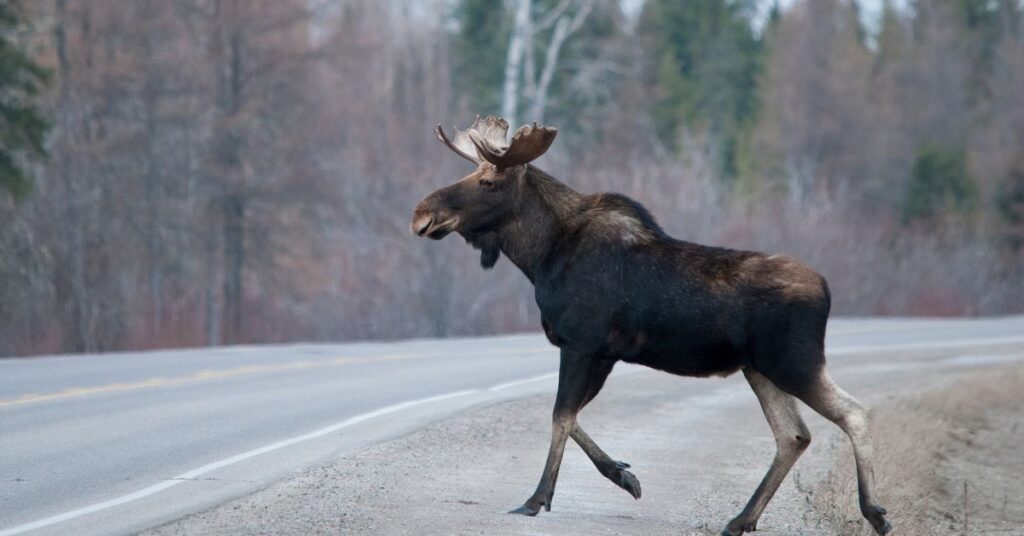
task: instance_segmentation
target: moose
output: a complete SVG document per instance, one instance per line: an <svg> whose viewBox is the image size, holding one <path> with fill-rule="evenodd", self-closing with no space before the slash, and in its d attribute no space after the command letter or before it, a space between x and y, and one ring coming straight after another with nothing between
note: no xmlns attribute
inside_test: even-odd
<svg viewBox="0 0 1024 536"><path fill-rule="evenodd" d="M641 485L628 464L611 459L580 427L576 415L598 394L617 361L636 363L673 374L699 377L726 376L740 370L758 398L778 447L772 465L744 508L721 532L726 536L755 531L760 515L795 462L812 440L798 410L797 399L840 427L851 440L856 463L860 511L880 536L892 530L884 509L876 501L867 408L833 382L825 368L824 338L831 305L830 289L822 276L791 257L699 245L669 237L645 208L628 197L614 193L580 194L530 163L548 151L558 131L550 126L524 125L507 140L508 123L500 117L477 118L471 127L450 139L439 124L434 133L445 146L477 167L467 176L426 196L415 208L410 227L413 234L439 240L455 231L481 253L481 265L488 270L504 255L532 281L545 335L561 352L549 453L536 491L513 513L533 516L550 508L565 444L570 436L583 450L601 474L639 500Z"/></svg>

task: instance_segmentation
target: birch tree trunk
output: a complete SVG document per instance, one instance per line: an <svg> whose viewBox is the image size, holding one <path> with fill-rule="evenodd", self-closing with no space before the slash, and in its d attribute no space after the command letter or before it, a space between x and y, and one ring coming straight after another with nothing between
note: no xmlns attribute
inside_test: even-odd
<svg viewBox="0 0 1024 536"><path fill-rule="evenodd" d="M543 70L538 81L531 85L536 88L532 100L527 121L543 122L549 91L558 62L561 49L566 40L583 25L593 6L593 0L585 0L572 17L567 14L558 17L547 48Z"/></svg>
<svg viewBox="0 0 1024 536"><path fill-rule="evenodd" d="M564 0L546 14L536 26L531 16L532 0L517 0L513 27L506 61L501 113L513 130L519 125L519 107L520 88L529 102L527 121L543 121L551 84L558 65L560 51L566 40L582 26L593 7L593 0ZM538 78L532 52L534 32L542 32L554 24L554 28L546 50L543 69ZM571 9L575 5L575 14Z"/></svg>
<svg viewBox="0 0 1024 536"><path fill-rule="evenodd" d="M506 62L501 114L514 129L517 124L517 116L520 79L522 74L522 62L524 53L530 53L524 48L531 32L531 0L517 0L513 29L511 33L510 43Z"/></svg>
<svg viewBox="0 0 1024 536"><path fill-rule="evenodd" d="M86 220L88 208L82 199L91 199L83 193L82 179L77 180L73 168L71 143L77 143L71 137L74 130L71 125L72 121L67 111L75 108L72 103L72 70L66 36L66 26L70 23L66 0L58 0L56 4L56 23L53 30L56 44L57 70L60 87L58 122L66 137L58 147L57 156L58 174L66 196L64 208L68 231L64 237L63 249L67 259L68 302L65 307L69 316L67 341L63 350L75 352L93 352L99 348L93 331L94 304L87 280L87 257L88 253Z"/></svg>

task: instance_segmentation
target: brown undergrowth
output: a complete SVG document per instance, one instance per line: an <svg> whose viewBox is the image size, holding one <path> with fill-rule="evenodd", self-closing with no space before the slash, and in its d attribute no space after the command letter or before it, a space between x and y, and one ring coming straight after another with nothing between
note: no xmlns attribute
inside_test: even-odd
<svg viewBox="0 0 1024 536"><path fill-rule="evenodd" d="M976 373L949 385L912 398L876 406L873 413L873 432L876 454L876 475L880 503L887 508L896 535L933 535L1024 534L1024 365L1015 365ZM874 534L858 512L851 448L843 437L834 467L813 492L813 502L823 521L839 535L869 535Z"/></svg>

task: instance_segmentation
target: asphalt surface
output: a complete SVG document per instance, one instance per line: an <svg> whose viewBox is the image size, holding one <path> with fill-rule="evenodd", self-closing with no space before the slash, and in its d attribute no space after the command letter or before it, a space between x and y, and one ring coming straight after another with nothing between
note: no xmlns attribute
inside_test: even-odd
<svg viewBox="0 0 1024 536"><path fill-rule="evenodd" d="M248 495L305 470L476 408L554 391L557 352L539 334L492 338L371 344L269 346L0 360L0 534L125 534L153 527ZM1019 359L1020 352L985 354L984 347L1024 348L1024 316L978 320L838 319L831 321L827 349L831 368L850 369L871 359L871 381L932 366L927 359L893 357L903 350L916 355L929 349L971 349L961 358L946 358L943 365L973 368ZM637 375L632 382L645 381L638 367L619 367L612 378ZM715 412L714 404L695 403L694 412Z"/></svg>

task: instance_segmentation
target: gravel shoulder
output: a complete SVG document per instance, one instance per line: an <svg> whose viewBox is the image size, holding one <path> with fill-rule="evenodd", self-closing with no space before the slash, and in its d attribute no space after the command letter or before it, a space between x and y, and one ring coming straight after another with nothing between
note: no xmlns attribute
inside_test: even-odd
<svg viewBox="0 0 1024 536"><path fill-rule="evenodd" d="M774 442L756 400L740 375L725 379L688 379L647 371L612 376L601 395L581 414L580 423L608 453L631 464L644 489L639 502L603 478L574 444L567 447L552 510L534 518L505 515L530 495L540 474L550 435L550 411L554 393L476 410L304 471L259 492L154 529L144 534L560 534L716 534L742 507L759 482L774 455ZM1024 365L990 366L979 372L944 366L885 369L893 356L878 355L863 366L842 362L831 370L838 383L874 408L881 497L899 534L959 533L963 481L968 480L970 535L983 528L1008 535L1009 520L1024 521L1020 442L1024 433ZM803 408L814 441L776 495L758 525L758 534L867 534L857 512L850 449L836 427ZM954 358L959 354L933 352L916 358ZM1022 360L1024 352L1019 348L1000 350Z"/></svg>

